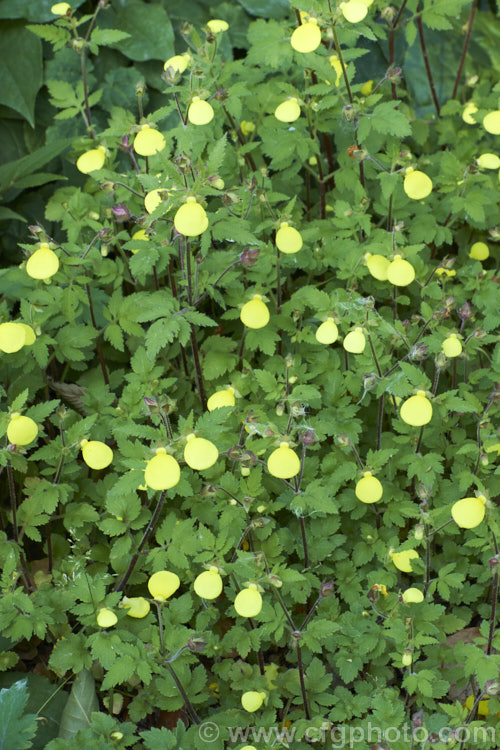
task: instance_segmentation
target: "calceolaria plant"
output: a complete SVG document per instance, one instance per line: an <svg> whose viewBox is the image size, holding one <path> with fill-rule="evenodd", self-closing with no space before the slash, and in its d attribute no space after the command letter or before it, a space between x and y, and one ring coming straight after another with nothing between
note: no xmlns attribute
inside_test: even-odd
<svg viewBox="0 0 500 750"><path fill-rule="evenodd" d="M18 247L9 246L14 230L5 235L0 303L1 463L0 746L64 750L118 747L260 750L283 747L440 748L498 748L500 639L497 633L500 355L498 286L500 102L497 4L483 0L336 0L200 3L89 0L20 11L30 23L14 21L45 60L39 117L47 133L34 153L0 168L7 183L2 218L22 227Z"/></svg>

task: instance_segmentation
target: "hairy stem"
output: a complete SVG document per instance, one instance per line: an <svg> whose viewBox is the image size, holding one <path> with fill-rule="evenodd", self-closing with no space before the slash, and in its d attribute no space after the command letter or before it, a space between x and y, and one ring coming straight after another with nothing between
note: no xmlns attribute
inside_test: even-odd
<svg viewBox="0 0 500 750"><path fill-rule="evenodd" d="M478 4L478 0L473 0L469 17L466 35L458 68L457 72L451 97L451 99L455 99L460 81L470 40L475 13Z"/></svg>
<svg viewBox="0 0 500 750"><path fill-rule="evenodd" d="M161 494L154 512L140 542L136 552L133 556L125 573L121 580L116 584L113 590L116 591L122 591L127 583L134 569L138 559L144 547L157 523L159 517L165 500L166 492L164 490Z"/></svg>

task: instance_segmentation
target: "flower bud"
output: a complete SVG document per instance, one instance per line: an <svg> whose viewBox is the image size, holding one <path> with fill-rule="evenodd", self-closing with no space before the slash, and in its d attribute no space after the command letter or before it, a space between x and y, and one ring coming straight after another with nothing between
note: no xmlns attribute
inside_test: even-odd
<svg viewBox="0 0 500 750"><path fill-rule="evenodd" d="M497 556L493 556L495 557L490 558L489 562L490 568L492 571L496 571L498 567L499 561L498 557Z"/></svg>
<svg viewBox="0 0 500 750"><path fill-rule="evenodd" d="M141 79L136 82L135 87L135 92L138 97L140 97L144 96L146 85L144 80L142 79Z"/></svg>
<svg viewBox="0 0 500 750"><path fill-rule="evenodd" d="M321 584L320 593L323 598L330 596L333 592L334 584L333 580L330 580L325 582Z"/></svg>
<svg viewBox="0 0 500 750"><path fill-rule="evenodd" d="M78 37L72 40L72 46L74 50L78 53L80 53L85 49L86 45L85 39L81 38L82 37Z"/></svg>
<svg viewBox="0 0 500 750"><path fill-rule="evenodd" d="M245 267L250 268L254 266L258 259L260 251L258 248L250 249L249 247L245 247L240 256L240 261Z"/></svg>
<svg viewBox="0 0 500 750"><path fill-rule="evenodd" d="M316 435L314 430L312 429L307 429L301 436L301 440L303 444L304 445L308 446L313 445L316 441Z"/></svg>
<svg viewBox="0 0 500 750"><path fill-rule="evenodd" d="M458 311L458 316L463 320L467 320L470 316L471 318L471 309L470 304L466 301L460 308Z"/></svg>
<svg viewBox="0 0 500 750"><path fill-rule="evenodd" d="M281 588L283 584L282 580L277 576L275 575L271 575L268 580L271 585L277 588Z"/></svg>
<svg viewBox="0 0 500 750"><path fill-rule="evenodd" d="M447 360L445 353L439 352L435 358L435 365L437 369L441 369L446 366Z"/></svg>
<svg viewBox="0 0 500 750"><path fill-rule="evenodd" d="M391 67L387 72L387 79L392 82L395 83L399 82L401 79L402 73L402 69L399 67Z"/></svg>
<svg viewBox="0 0 500 750"><path fill-rule="evenodd" d="M423 524L417 524L414 528L413 532L415 540L420 541L423 539L425 531Z"/></svg>
<svg viewBox="0 0 500 750"><path fill-rule="evenodd" d="M206 647L206 643L205 639L201 638L190 638L187 643L188 648L195 653L202 651Z"/></svg>
<svg viewBox="0 0 500 750"><path fill-rule="evenodd" d="M351 105L347 105L343 108L342 112L346 121L351 122L355 120L357 116L357 112L353 106Z"/></svg>
<svg viewBox="0 0 500 750"><path fill-rule="evenodd" d="M496 696L500 695L500 681L492 679L486 682L485 687L485 692L490 696Z"/></svg>
<svg viewBox="0 0 500 750"><path fill-rule="evenodd" d="M349 435L345 433L341 433L336 436L338 445L341 447L350 447L351 443Z"/></svg>
<svg viewBox="0 0 500 750"><path fill-rule="evenodd" d="M115 218L118 222L122 223L126 221L130 218L131 214L128 208L125 203L120 203L110 208Z"/></svg>

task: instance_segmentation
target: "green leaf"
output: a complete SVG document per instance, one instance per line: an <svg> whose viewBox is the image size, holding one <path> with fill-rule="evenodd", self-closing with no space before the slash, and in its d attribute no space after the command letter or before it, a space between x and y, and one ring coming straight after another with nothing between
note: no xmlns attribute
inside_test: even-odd
<svg viewBox="0 0 500 750"><path fill-rule="evenodd" d="M116 29L96 29L92 32L91 41L100 46L111 46L131 37L131 35L127 32Z"/></svg>
<svg viewBox="0 0 500 750"><path fill-rule="evenodd" d="M217 140L213 148L211 149L206 168L208 174L210 175L218 173L223 161L227 142L226 133L218 140Z"/></svg>
<svg viewBox="0 0 500 750"><path fill-rule="evenodd" d="M166 60L174 54L174 38L172 26L166 11L159 3L151 4L137 0L113 0L102 19L100 23L101 28L111 29L127 33L129 38L122 38L120 45L120 52L130 59L138 61L155 60Z"/></svg>
<svg viewBox="0 0 500 750"><path fill-rule="evenodd" d="M26 220L25 218L16 212L4 206L0 206L0 221L13 221L17 220L25 222Z"/></svg>
<svg viewBox="0 0 500 750"><path fill-rule="evenodd" d="M72 740L80 729L85 729L89 727L92 712L99 710L99 706L95 686L95 682L89 670L83 668L76 677L61 718L59 737L68 740Z"/></svg>
<svg viewBox="0 0 500 750"><path fill-rule="evenodd" d="M58 686L45 677L32 673L9 672L0 676L0 687L9 687L18 680L23 679L27 681L29 696L25 710L38 716L37 731L32 744L33 750L44 750L49 741L57 737L62 713L67 701L67 694L61 688L62 684Z"/></svg>
<svg viewBox="0 0 500 750"><path fill-rule="evenodd" d="M34 714L23 715L28 701L27 680L23 679L13 684L10 688L0 690L0 750L22 750L31 746L31 740L36 732L36 718Z"/></svg>
<svg viewBox="0 0 500 750"><path fill-rule="evenodd" d="M42 46L40 40L33 37L21 22L14 21L5 21L0 28L0 46L2 53L0 60L0 102L18 112L34 127L34 116L35 100L43 80L42 53Z"/></svg>
<svg viewBox="0 0 500 750"><path fill-rule="evenodd" d="M5 192L8 188L16 186L16 181L35 172L40 168L67 149L70 145L72 139L61 139L40 148L28 155L12 162L8 162L0 167L0 192Z"/></svg>
<svg viewBox="0 0 500 750"><path fill-rule="evenodd" d="M287 16L290 10L289 0L237 0L240 5L252 16L259 16L267 18L283 18Z"/></svg>
<svg viewBox="0 0 500 750"><path fill-rule="evenodd" d="M62 27L53 25L29 25L25 27L27 29L42 39L52 44L55 52L56 51L64 47L71 38L70 32Z"/></svg>

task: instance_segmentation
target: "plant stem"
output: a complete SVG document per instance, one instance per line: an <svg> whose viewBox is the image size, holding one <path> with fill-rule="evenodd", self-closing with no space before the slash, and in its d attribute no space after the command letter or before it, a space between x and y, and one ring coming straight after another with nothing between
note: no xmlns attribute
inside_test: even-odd
<svg viewBox="0 0 500 750"><path fill-rule="evenodd" d="M102 350L99 334L99 332L96 341L96 347L104 380L105 384L109 386L109 382L110 383L106 365ZM90 315L93 327L98 331L98 328L96 322L91 294L90 285L87 283L85 286L88 300L89 304Z"/></svg>
<svg viewBox="0 0 500 750"><path fill-rule="evenodd" d="M86 71L86 59L85 46L80 53L81 63L81 70L83 87L84 95L85 117L89 136L93 139L95 138L95 134L93 130L92 124L91 113L89 103L87 80Z"/></svg>
<svg viewBox="0 0 500 750"><path fill-rule="evenodd" d="M299 519L301 531L302 541L304 556L304 568L309 568L309 556L305 525L304 521L304 517L300 514Z"/></svg>
<svg viewBox="0 0 500 750"><path fill-rule="evenodd" d="M491 597L492 595L489 633L486 653L489 657L492 651L493 638L495 633L496 615L496 610L498 597L499 581L499 567L497 562L494 567L492 590ZM495 536L494 535L495 548L498 555L498 549Z"/></svg>
<svg viewBox="0 0 500 750"><path fill-rule="evenodd" d="M203 410L206 411L207 407L207 401L199 355L199 353L194 324L190 324L190 335L193 357L195 368L195 375L200 399Z"/></svg>
<svg viewBox="0 0 500 750"><path fill-rule="evenodd" d="M430 582L430 574L431 556L430 541L431 537L428 533L428 525L424 524L425 535L426 547L426 570L424 586L424 597L426 596Z"/></svg>
<svg viewBox="0 0 500 750"><path fill-rule="evenodd" d="M116 591L122 591L127 583L134 569L143 548L156 525L163 506L166 494L165 489L161 494L154 512L140 542L136 552L133 556L125 573L121 580L116 584L113 590Z"/></svg>
<svg viewBox="0 0 500 750"><path fill-rule="evenodd" d="M440 117L440 107L435 88L433 76L428 57L421 16L419 13L421 6L421 2L418 2L416 20L420 41L425 67L433 101L436 109L437 116Z"/></svg>
<svg viewBox="0 0 500 750"><path fill-rule="evenodd" d="M162 604L155 600L155 602L157 609L162 659L164 664L167 668L176 686L184 701L186 710L195 724L200 725L201 721L195 709L183 687L170 661L166 659L166 652L164 638L164 632L161 608Z"/></svg>
<svg viewBox="0 0 500 750"><path fill-rule="evenodd" d="M19 544L18 530L17 523L17 505L15 485L12 467L9 461L7 464L7 472L11 507L13 519L12 518L14 540L18 546ZM29 591L34 589L27 567L25 556L21 548L19 547L20 560L26 587Z"/></svg>
<svg viewBox="0 0 500 750"><path fill-rule="evenodd" d="M300 627L299 627L298 631L301 632L303 631L309 622L317 607L322 600L324 598L322 594L320 594L317 599L312 606L307 615L304 621Z"/></svg>
<svg viewBox="0 0 500 750"><path fill-rule="evenodd" d="M302 695L303 699L305 716L307 720L310 720L310 714L305 684L301 650L299 642L298 641L296 645L297 655L297 660L299 673L299 677Z"/></svg>
<svg viewBox="0 0 500 750"><path fill-rule="evenodd" d="M478 2L478 0L473 0L472 4L463 48L457 72L451 97L451 99L455 99L460 81L463 68L470 40L473 22Z"/></svg>

